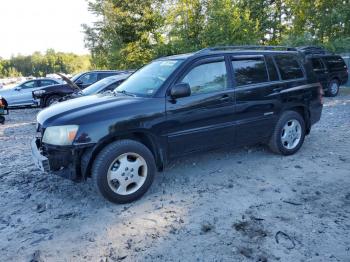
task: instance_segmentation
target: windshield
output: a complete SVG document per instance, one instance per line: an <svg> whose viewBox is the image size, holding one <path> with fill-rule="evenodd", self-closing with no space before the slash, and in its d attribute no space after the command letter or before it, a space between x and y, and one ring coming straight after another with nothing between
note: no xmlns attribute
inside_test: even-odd
<svg viewBox="0 0 350 262"><path fill-rule="evenodd" d="M85 95L89 95L98 93L100 90L106 87L116 81L114 76L111 78L105 78L91 85L83 90L82 93Z"/></svg>
<svg viewBox="0 0 350 262"><path fill-rule="evenodd" d="M116 92L123 92L143 96L152 96L159 88L165 81L174 70L181 64L183 60L159 60L150 63L134 73L124 82L120 86L115 89Z"/></svg>
<svg viewBox="0 0 350 262"><path fill-rule="evenodd" d="M79 73L75 75L71 78L71 81L75 82L80 76L84 74L84 71L83 73Z"/></svg>

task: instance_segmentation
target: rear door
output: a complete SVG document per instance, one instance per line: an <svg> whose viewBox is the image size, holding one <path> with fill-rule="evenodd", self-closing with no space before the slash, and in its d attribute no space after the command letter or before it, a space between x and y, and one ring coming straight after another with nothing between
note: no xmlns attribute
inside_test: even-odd
<svg viewBox="0 0 350 262"><path fill-rule="evenodd" d="M166 107L167 119L166 130L169 148L170 156L171 157L205 149L214 148L229 143L234 143L234 128L233 121L234 111L233 92L227 70L229 62L222 57L214 57L200 60L191 65L179 78L175 83L189 83L191 90L191 96L174 100L167 96Z"/></svg>
<svg viewBox="0 0 350 262"><path fill-rule="evenodd" d="M233 70L233 76L235 92L235 121L237 125L236 131L237 137L237 144L246 144L255 143L269 137L274 124L280 103L280 96L279 92L284 88L281 82L274 62L271 56L255 55L238 55L231 57L231 63Z"/></svg>
<svg viewBox="0 0 350 262"><path fill-rule="evenodd" d="M321 84L323 88L323 89L327 89L328 86L327 81L328 83L329 73L323 62L321 58L313 57L312 59L311 57L311 62L313 70L316 75L318 80Z"/></svg>

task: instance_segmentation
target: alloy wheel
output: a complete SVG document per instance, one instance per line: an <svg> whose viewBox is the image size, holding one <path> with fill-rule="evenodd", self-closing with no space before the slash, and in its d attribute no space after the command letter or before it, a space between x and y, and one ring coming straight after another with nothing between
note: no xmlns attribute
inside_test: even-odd
<svg viewBox="0 0 350 262"><path fill-rule="evenodd" d="M282 130L281 134L281 138L282 144L286 149L291 150L297 147L301 139L302 134L302 130L301 125L298 120L294 119L287 121Z"/></svg>
<svg viewBox="0 0 350 262"><path fill-rule="evenodd" d="M143 157L136 153L129 152L119 156L113 161L108 170L107 176L108 184L112 191L120 195L129 195L135 192L140 189L146 180L148 170L146 161Z"/></svg>

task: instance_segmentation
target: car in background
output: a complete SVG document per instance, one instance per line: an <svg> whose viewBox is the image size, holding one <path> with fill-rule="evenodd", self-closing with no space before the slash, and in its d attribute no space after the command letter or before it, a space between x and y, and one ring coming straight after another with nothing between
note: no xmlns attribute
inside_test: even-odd
<svg viewBox="0 0 350 262"><path fill-rule="evenodd" d="M4 115L8 115L9 114L8 105L6 100L0 96L0 124L4 124L5 120L5 119Z"/></svg>
<svg viewBox="0 0 350 262"><path fill-rule="evenodd" d="M59 100L59 102L60 102L80 97L89 95L105 93L106 92L112 92L116 88L131 75L131 71L130 73L123 73L105 78L99 81L80 91L72 93L72 94L66 96Z"/></svg>
<svg viewBox="0 0 350 262"><path fill-rule="evenodd" d="M60 75L66 83L62 84L49 86L43 89L36 91L32 92L32 100L38 105L42 107L46 107L52 104L57 102L64 97L80 91L93 84L98 81L110 76L117 75L123 73L129 72L130 71L106 70L97 70L81 73L74 75L70 80L62 75Z"/></svg>
<svg viewBox="0 0 350 262"><path fill-rule="evenodd" d="M11 88L5 89L0 89L0 96L6 99L7 103L8 103L8 107L13 107L30 106L35 105L32 96L32 92L40 90L45 87L48 86L60 84L63 82L57 79L51 78L41 78L39 79L34 79L23 82Z"/></svg>
<svg viewBox="0 0 350 262"><path fill-rule="evenodd" d="M321 84L326 95L332 97L338 96L340 85L347 83L348 79L348 69L345 62L341 56L333 54L328 52L322 48L318 47L309 46L307 47L301 47L297 48L299 52L302 52L311 62L313 70Z"/></svg>

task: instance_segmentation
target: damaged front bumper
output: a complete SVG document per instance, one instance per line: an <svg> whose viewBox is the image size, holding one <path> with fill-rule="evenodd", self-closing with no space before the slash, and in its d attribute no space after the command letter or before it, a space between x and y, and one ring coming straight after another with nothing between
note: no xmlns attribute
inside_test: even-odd
<svg viewBox="0 0 350 262"><path fill-rule="evenodd" d="M82 180L81 163L81 157L85 149L86 148L64 147L46 145L41 143L40 138L36 138L32 140L31 145L32 158L37 168L41 170L42 172L51 173L74 181L78 181Z"/></svg>

